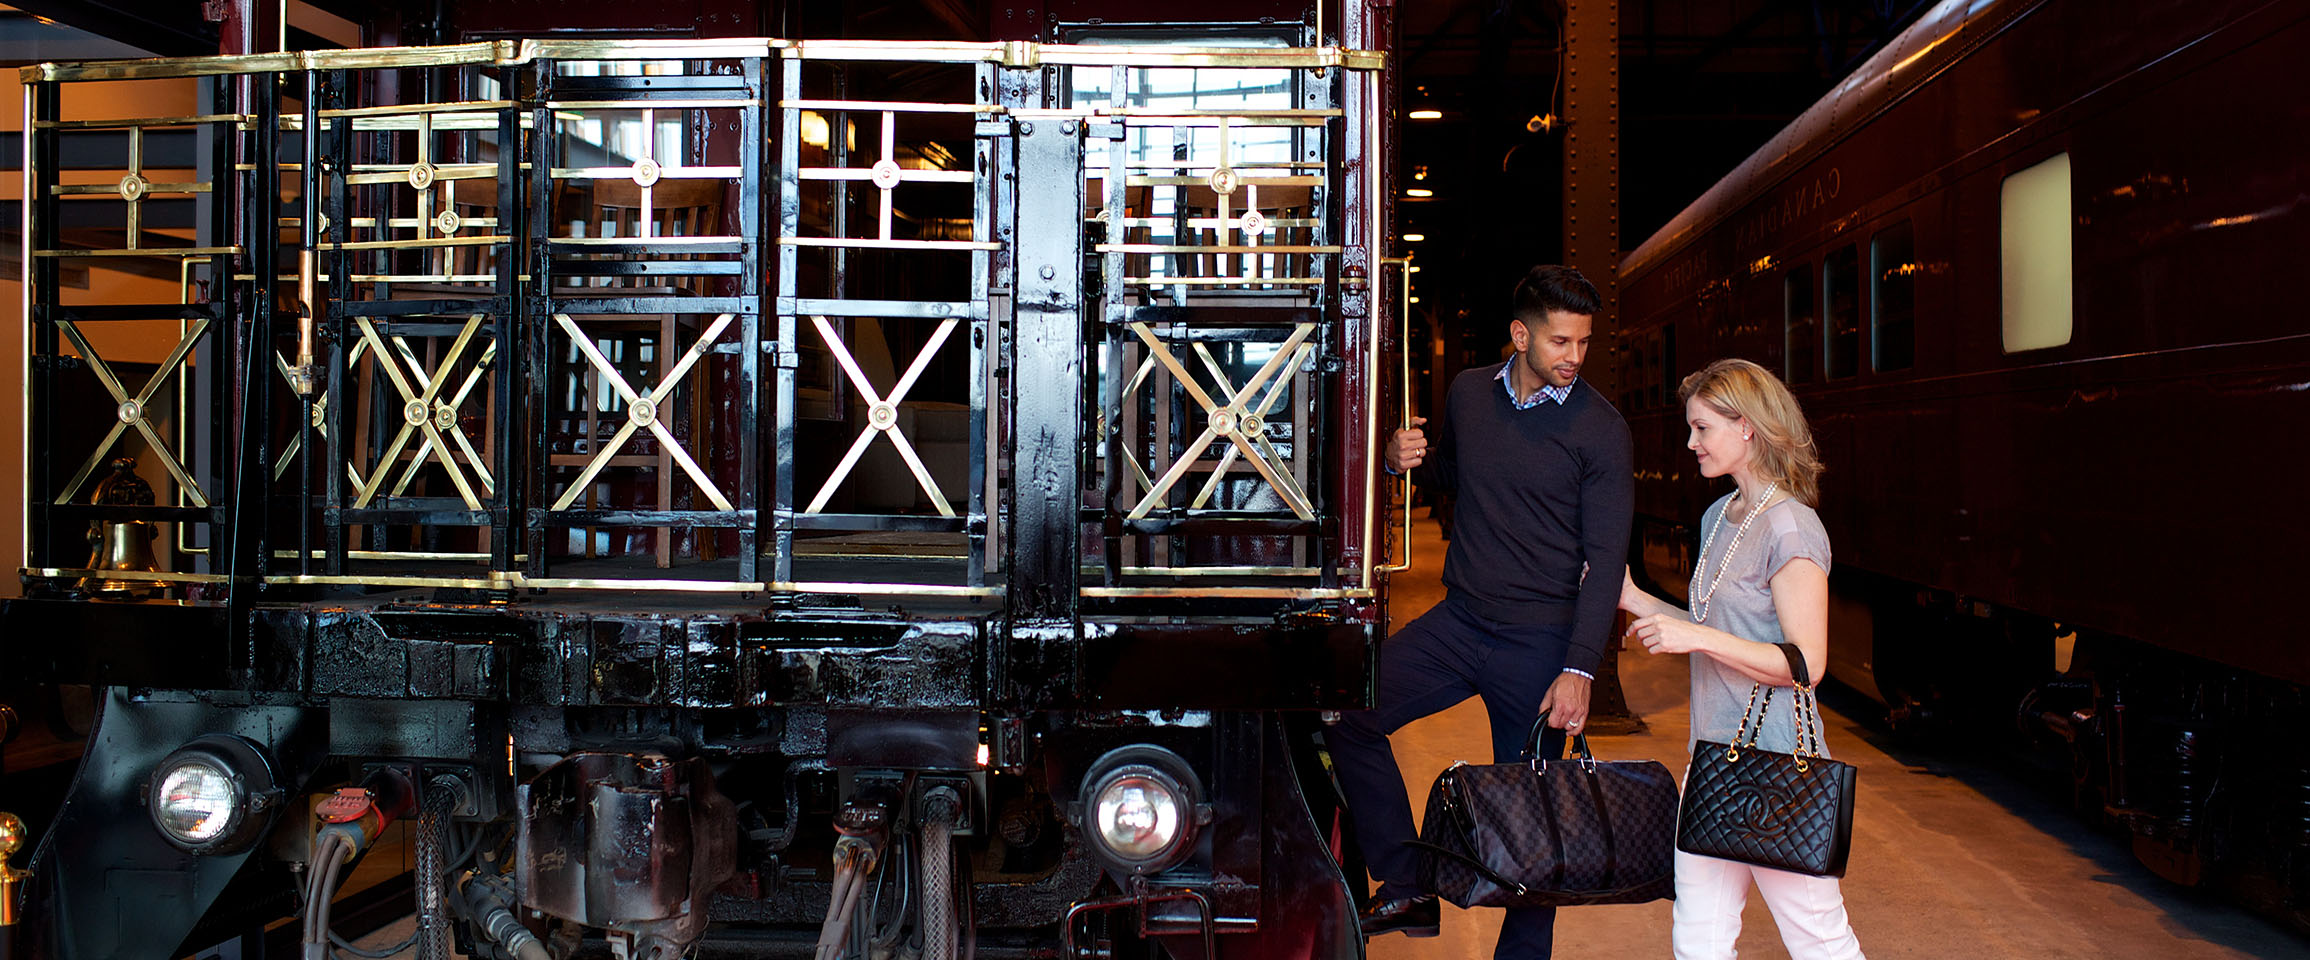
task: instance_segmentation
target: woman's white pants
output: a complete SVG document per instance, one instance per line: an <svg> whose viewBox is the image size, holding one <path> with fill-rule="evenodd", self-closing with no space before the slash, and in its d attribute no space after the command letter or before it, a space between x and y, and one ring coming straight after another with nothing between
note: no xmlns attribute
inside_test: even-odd
<svg viewBox="0 0 2310 960"><path fill-rule="evenodd" d="M1673 949L1676 960L1729 960L1735 956L1747 895L1752 884L1762 893L1792 960L1860 960L1863 956L1849 923L1838 881L1680 852L1675 853L1675 898L1673 910Z"/></svg>

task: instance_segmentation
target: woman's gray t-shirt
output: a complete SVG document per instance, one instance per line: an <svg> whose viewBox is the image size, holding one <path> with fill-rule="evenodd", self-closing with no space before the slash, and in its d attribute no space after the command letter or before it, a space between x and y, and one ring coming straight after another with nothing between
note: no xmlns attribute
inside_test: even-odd
<svg viewBox="0 0 2310 960"><path fill-rule="evenodd" d="M1830 541L1815 509L1777 493L1734 551L1707 608L1706 625L1756 643L1779 643L1784 639L1769 580L1789 562L1799 558L1810 560L1826 572L1830 569ZM1754 682L1748 677L1704 654L1690 655L1692 740L1730 741L1738 729ZM1790 753L1796 748L1789 687L1775 688L1757 742L1761 749ZM1715 579L1738 526L1738 518L1728 516L1704 560L1705 578ZM1713 530L1731 495L1727 494L1703 513L1701 531ZM1687 599L1698 602L1699 592Z"/></svg>

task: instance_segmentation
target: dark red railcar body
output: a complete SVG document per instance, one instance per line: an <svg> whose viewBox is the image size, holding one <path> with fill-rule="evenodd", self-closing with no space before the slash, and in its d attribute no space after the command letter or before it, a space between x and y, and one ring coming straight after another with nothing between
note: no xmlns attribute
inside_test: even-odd
<svg viewBox="0 0 2310 960"><path fill-rule="evenodd" d="M2310 458L2298 438L2310 421L2310 319L2296 286L2310 264L2309 3L2013 1L1942 3L1624 261L1625 313L1615 357L1619 398L1636 434L1642 568L1674 592L1689 569L1693 520L1722 488L1695 475L1676 392L1679 379L1719 356L1745 356L1789 377L1813 424L1826 466L1820 509L1835 545L1832 672L1891 705L1896 720L1955 719L2067 741L2082 799L2137 828L2146 858L2180 879L2197 879L2222 829L2240 838L2298 825L2299 813L2251 792L2296 782L2293 773L2258 778L2206 829L2210 763L2274 764L2268 731L2297 721L2310 655L2290 606L2303 565L2293 544L2310 526L2310 502L2298 492ZM2010 175L2064 154L2070 166L2073 328L2066 344L2008 353L2002 336L2001 189ZM1853 369L1829 378L1826 274L1841 261L1855 264ZM1913 286L1913 360L1899 364L1906 340L1873 291L1905 277ZM1873 243L1907 225L1915 256L1873 264Z"/></svg>

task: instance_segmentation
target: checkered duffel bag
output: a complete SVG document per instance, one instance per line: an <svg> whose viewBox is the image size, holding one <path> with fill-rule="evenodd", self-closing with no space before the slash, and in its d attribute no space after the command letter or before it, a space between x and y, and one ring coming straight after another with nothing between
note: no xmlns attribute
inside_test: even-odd
<svg viewBox="0 0 2310 960"><path fill-rule="evenodd" d="M1421 875L1425 888L1460 906L1533 907L1645 902L1673 897L1673 861L1679 791L1669 770L1658 761L1599 761L1582 735L1574 736L1572 758L1541 760L1536 755L1546 715L1534 727L1522 762L1486 765L1456 764L1439 775L1431 790L1418 846L1425 854Z"/></svg>

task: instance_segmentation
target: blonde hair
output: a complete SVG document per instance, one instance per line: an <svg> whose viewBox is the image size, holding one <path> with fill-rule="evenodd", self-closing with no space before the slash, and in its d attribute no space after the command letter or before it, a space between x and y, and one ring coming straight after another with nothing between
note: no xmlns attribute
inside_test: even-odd
<svg viewBox="0 0 2310 960"><path fill-rule="evenodd" d="M1759 479L1779 483L1784 492L1808 506L1818 506L1818 478L1824 468L1807 421L1795 397L1779 379L1758 364L1743 359L1731 358L1717 360L1681 381L1679 399L1687 404L1696 397L1724 416L1745 420L1753 427L1751 456Z"/></svg>

